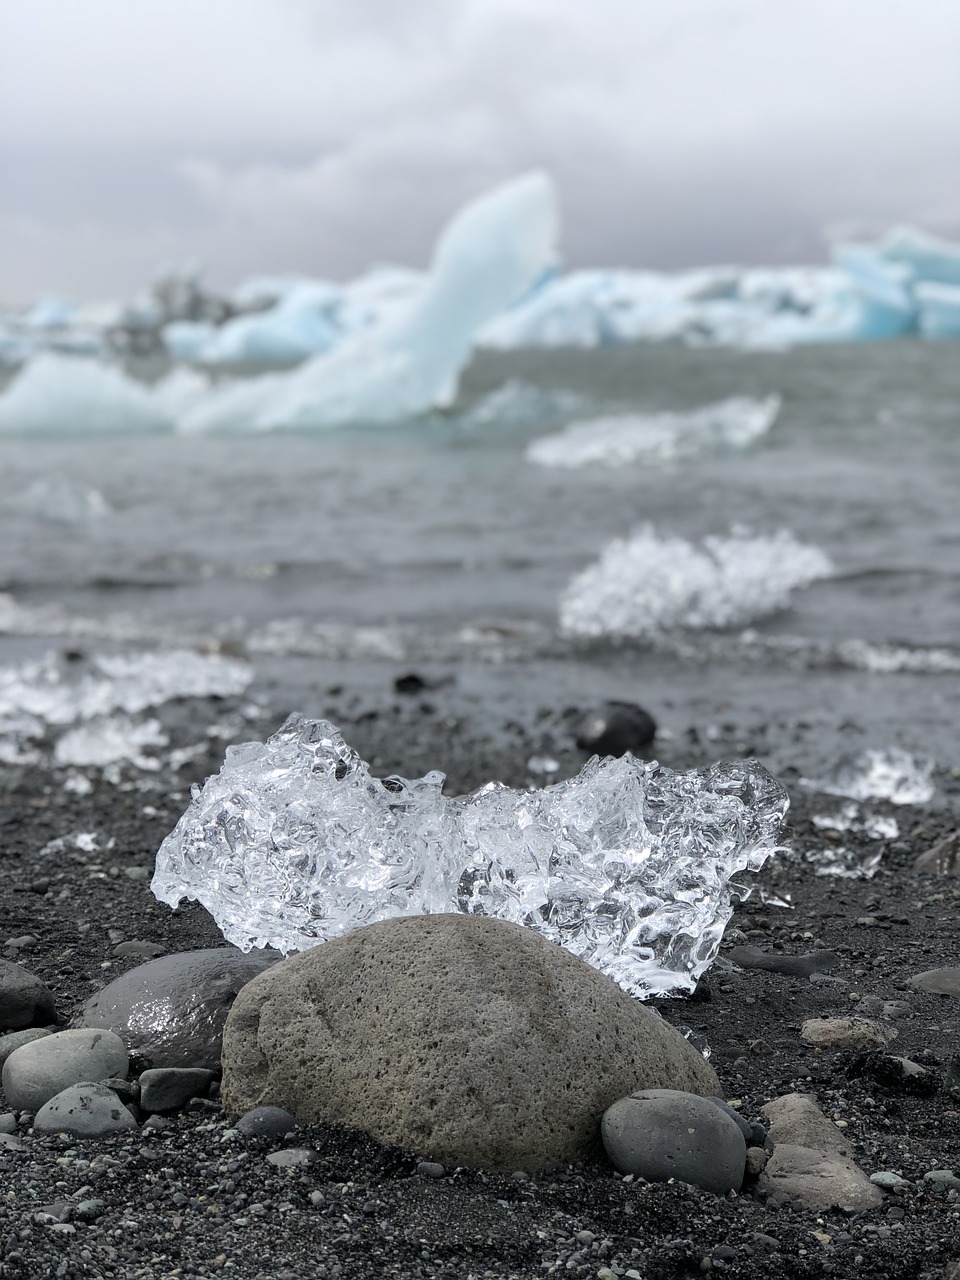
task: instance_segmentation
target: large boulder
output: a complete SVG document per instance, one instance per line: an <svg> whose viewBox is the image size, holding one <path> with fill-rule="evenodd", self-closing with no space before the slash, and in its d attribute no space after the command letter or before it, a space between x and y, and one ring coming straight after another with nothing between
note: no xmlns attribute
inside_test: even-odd
<svg viewBox="0 0 960 1280"><path fill-rule="evenodd" d="M222 1027L239 989L275 961L276 953L244 954L232 946L166 955L135 967L89 998L76 1021L80 1027L108 1027L120 1036L131 1053L145 1060L150 1067L197 1068L219 1071Z"/></svg>
<svg viewBox="0 0 960 1280"><path fill-rule="evenodd" d="M450 1165L536 1171L570 1162L598 1149L600 1121L608 1105L638 1089L666 1087L709 1096L720 1091L714 1070L676 1030L590 965L528 929L496 919L452 914L399 918L376 923L285 960L253 980L238 995L224 1029L222 1097L227 1114L236 1117L262 1104L285 1108L300 1122L327 1121L356 1126L383 1142L406 1147Z"/></svg>

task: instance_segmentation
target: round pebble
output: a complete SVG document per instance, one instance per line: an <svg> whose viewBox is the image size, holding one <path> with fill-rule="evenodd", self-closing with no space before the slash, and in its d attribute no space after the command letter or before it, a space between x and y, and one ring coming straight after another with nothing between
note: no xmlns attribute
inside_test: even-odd
<svg viewBox="0 0 960 1280"><path fill-rule="evenodd" d="M281 1108L270 1106L261 1106L248 1111L236 1121L235 1129L245 1136L255 1136L278 1139L296 1128L296 1120L290 1113Z"/></svg>

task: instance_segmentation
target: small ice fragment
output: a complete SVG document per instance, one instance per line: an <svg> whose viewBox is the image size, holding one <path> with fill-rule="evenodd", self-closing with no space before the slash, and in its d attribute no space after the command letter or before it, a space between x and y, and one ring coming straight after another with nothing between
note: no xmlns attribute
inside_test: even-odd
<svg viewBox="0 0 960 1280"><path fill-rule="evenodd" d="M48 521L69 524L75 524L98 519L110 514L111 508L99 491L72 480L62 475L41 476L27 487L17 501L19 510Z"/></svg>
<svg viewBox="0 0 960 1280"><path fill-rule="evenodd" d="M560 766L559 762L551 757L534 755L529 758L526 767L531 774L551 774L555 773L559 770Z"/></svg>
<svg viewBox="0 0 960 1280"><path fill-rule="evenodd" d="M160 762L156 757L143 754L145 747L165 746L169 742L158 721L154 719L138 722L121 715L92 720L69 730L60 737L55 746L53 755L54 763L60 766L66 765L103 767L109 765L128 762L143 770L159 770Z"/></svg>
<svg viewBox="0 0 960 1280"><path fill-rule="evenodd" d="M243 949L271 945L285 952L304 949L359 926L395 916L462 911L501 918L530 927L584 958L636 995L691 989L714 957L731 913L732 875L759 868L779 847L778 836L789 801L784 787L754 760L720 763L703 770L678 774L632 757L591 759L576 778L527 793L492 782L466 797L444 798L442 774L378 780L332 724L293 716L266 742L228 747L222 772L194 790L192 803L158 851L152 891L173 907L186 897L210 910L227 940Z"/></svg>
<svg viewBox="0 0 960 1280"><path fill-rule="evenodd" d="M886 749L868 749L854 759L841 762L832 775L821 779L800 778L801 785L821 793L848 797L854 800L884 799L899 805L925 804L934 794L932 775L934 766L931 760L919 760L903 749L894 747Z"/></svg>
<svg viewBox="0 0 960 1280"><path fill-rule="evenodd" d="M849 848L845 846L830 846L824 848L807 851L804 856L806 861L815 867L815 875L851 879L868 879L873 877L882 859L883 849L874 849L866 852Z"/></svg>
<svg viewBox="0 0 960 1280"><path fill-rule="evenodd" d="M874 814L861 814L858 804L851 801L841 807L837 814L816 815L812 816L812 824L819 829L839 832L852 831L872 839L892 840L898 838L899 828L896 819L890 816Z"/></svg>

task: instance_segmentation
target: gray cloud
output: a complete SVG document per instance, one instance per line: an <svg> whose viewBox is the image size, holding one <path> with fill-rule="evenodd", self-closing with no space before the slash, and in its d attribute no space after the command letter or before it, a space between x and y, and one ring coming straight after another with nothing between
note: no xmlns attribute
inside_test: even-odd
<svg viewBox="0 0 960 1280"><path fill-rule="evenodd" d="M343 277L375 258L423 263L438 226L463 199L527 166L544 165L561 187L566 258L573 263L676 266L711 260L780 261L822 255L825 230L843 224L873 229L911 219L948 234L960 234L960 78L956 74L960 8L951 0L794 0L672 0L669 6L641 0L419 0L362 0L350 5L325 0L83 0L7 0L0 16L0 241L10 249L3 291L19 298L56 285L84 295L135 288L163 261L201 257L220 284L256 270L303 270Z"/></svg>

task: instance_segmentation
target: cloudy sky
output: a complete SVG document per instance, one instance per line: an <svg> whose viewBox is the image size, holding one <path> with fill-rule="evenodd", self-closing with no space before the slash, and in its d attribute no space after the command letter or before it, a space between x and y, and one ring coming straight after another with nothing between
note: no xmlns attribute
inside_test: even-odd
<svg viewBox="0 0 960 1280"><path fill-rule="evenodd" d="M956 0L562 0L2 0L0 7L0 298L24 301L47 289L89 298L133 291L163 264L201 259L213 284L229 285L247 273L296 270L343 278L374 260L425 264L437 227L465 198L530 166L546 167L557 179L564 216L563 249L569 265L679 266L722 261L822 261L831 234L869 233L904 219L960 239L960 3Z"/></svg>

